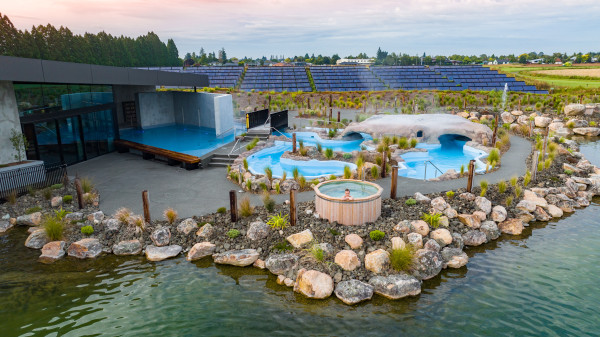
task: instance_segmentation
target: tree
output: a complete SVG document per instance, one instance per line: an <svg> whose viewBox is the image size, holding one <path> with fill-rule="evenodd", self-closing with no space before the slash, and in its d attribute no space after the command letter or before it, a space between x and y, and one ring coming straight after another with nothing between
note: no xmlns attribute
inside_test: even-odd
<svg viewBox="0 0 600 337"><path fill-rule="evenodd" d="M529 55L525 54L521 54L519 57L519 63L524 64L528 63L527 62L527 56Z"/></svg>
<svg viewBox="0 0 600 337"><path fill-rule="evenodd" d="M218 53L218 61L223 64L227 62L227 56L224 48L222 48Z"/></svg>
<svg viewBox="0 0 600 337"><path fill-rule="evenodd" d="M178 50L173 39L168 39L167 46L168 61L169 65L174 66L179 66L181 63L179 57Z"/></svg>

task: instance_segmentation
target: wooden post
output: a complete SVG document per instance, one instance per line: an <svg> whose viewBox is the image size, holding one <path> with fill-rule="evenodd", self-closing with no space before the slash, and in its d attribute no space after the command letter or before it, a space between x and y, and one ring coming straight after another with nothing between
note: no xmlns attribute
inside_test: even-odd
<svg viewBox="0 0 600 337"><path fill-rule="evenodd" d="M290 189L290 224L291 226L295 226L297 222L296 202L296 192L298 192L294 189Z"/></svg>
<svg viewBox="0 0 600 337"><path fill-rule="evenodd" d="M535 126L534 121L530 121L529 132L529 137L531 138L533 135L533 130Z"/></svg>
<svg viewBox="0 0 600 337"><path fill-rule="evenodd" d="M237 201L236 194L235 190L230 190L229 194L230 200L230 206L231 222L236 222L237 220Z"/></svg>
<svg viewBox="0 0 600 337"><path fill-rule="evenodd" d="M531 164L532 166L530 170L531 174L531 179L534 183L535 182L537 177L537 173L538 161L539 153L538 151L534 151L532 160Z"/></svg>
<svg viewBox="0 0 600 337"><path fill-rule="evenodd" d="M497 138L497 133L499 120L499 116L500 115L496 114L495 119L495 126L493 132L492 147L495 147Z"/></svg>
<svg viewBox="0 0 600 337"><path fill-rule="evenodd" d="M308 109L311 109L311 102L309 97L308 100Z"/></svg>
<svg viewBox="0 0 600 337"><path fill-rule="evenodd" d="M145 223L148 223L148 225L151 221L151 217L149 207L149 200L148 191L146 190L145 189L142 193L143 208Z"/></svg>
<svg viewBox="0 0 600 337"><path fill-rule="evenodd" d="M332 119L332 109L330 106L329 117L329 121L333 120Z"/></svg>
<svg viewBox="0 0 600 337"><path fill-rule="evenodd" d="M293 133L292 135L293 149L293 153L296 153L296 133Z"/></svg>
<svg viewBox="0 0 600 337"><path fill-rule="evenodd" d="M519 111L521 111L521 99L519 99L518 108Z"/></svg>
<svg viewBox="0 0 600 337"><path fill-rule="evenodd" d="M392 166L392 178L390 194L390 198L394 200L396 199L397 187L398 167L399 166L396 165Z"/></svg>
<svg viewBox="0 0 600 337"><path fill-rule="evenodd" d="M342 120L340 118L341 116L341 111L338 111L337 116L337 121L338 123Z"/></svg>
<svg viewBox="0 0 600 337"><path fill-rule="evenodd" d="M381 178L385 178L386 174L386 160L387 158L386 151L383 151L382 154L382 165L381 174Z"/></svg>
<svg viewBox="0 0 600 337"><path fill-rule="evenodd" d="M471 193L473 181L474 172L475 160L470 160L468 168L468 173L467 192Z"/></svg>
<svg viewBox="0 0 600 337"><path fill-rule="evenodd" d="M81 179L77 178L75 180L75 184L78 202L79 209L83 209L84 207L83 192L80 180Z"/></svg>

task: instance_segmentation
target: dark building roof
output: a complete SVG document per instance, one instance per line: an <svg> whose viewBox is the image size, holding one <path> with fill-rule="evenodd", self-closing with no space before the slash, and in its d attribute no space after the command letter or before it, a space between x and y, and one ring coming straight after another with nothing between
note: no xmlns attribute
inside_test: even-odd
<svg viewBox="0 0 600 337"><path fill-rule="evenodd" d="M185 73L177 73L161 71L86 64L4 56L0 56L0 80L18 82L53 83L87 84L122 85L135 85L207 87L209 83L208 76L204 75Z"/></svg>

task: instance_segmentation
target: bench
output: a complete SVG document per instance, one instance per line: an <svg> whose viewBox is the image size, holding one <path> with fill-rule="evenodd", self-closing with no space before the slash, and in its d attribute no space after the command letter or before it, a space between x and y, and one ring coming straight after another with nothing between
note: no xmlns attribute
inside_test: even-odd
<svg viewBox="0 0 600 337"><path fill-rule="evenodd" d="M199 167L201 162L200 158L195 156L155 147L125 140L115 140L114 144L120 154L127 152L131 149L137 150L141 152L144 159L148 160L153 159L157 156L163 157L167 159L167 163L171 166L183 164L183 167L187 170L191 170Z"/></svg>

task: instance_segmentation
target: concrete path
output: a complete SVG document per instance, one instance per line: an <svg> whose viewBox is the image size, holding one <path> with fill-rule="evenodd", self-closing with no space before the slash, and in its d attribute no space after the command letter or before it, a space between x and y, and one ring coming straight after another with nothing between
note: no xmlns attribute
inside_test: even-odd
<svg viewBox="0 0 600 337"><path fill-rule="evenodd" d="M141 191L149 190L151 213L154 219L162 218L162 213L165 208L172 207L178 211L180 217L185 217L215 212L220 207L229 208L229 190L239 191L238 199L245 195L250 195L253 205L262 205L260 196L242 192L241 188L226 179L224 168L211 168L189 171L179 168L168 166L165 162L143 160L140 155L128 153L112 153L68 167L69 175L91 178L101 196L100 207L106 214L113 214L117 208L126 207L138 214L142 213ZM502 158L502 166L495 172L474 177L474 186L478 186L480 181L485 179L491 184L504 180L508 181L514 175L523 176L526 171L525 161L531 150L531 144L523 138L511 136L512 147ZM466 186L466 178L440 182L433 182L399 177L397 196L415 195L414 192L431 193L458 189ZM390 194L391 177L376 181L384 188L383 196L387 198ZM299 201L314 200L314 191L298 193ZM272 196L280 203L289 198L288 194Z"/></svg>

